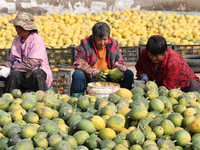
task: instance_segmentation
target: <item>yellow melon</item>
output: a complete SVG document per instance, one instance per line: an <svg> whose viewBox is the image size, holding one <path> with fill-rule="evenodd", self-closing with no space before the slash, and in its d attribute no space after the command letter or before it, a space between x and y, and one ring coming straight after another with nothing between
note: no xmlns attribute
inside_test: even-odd
<svg viewBox="0 0 200 150"><path fill-rule="evenodd" d="M101 129L98 133L98 137L103 140L111 140L115 138L116 137L116 133L113 129L109 128L105 128Z"/></svg>
<svg viewBox="0 0 200 150"><path fill-rule="evenodd" d="M121 117L114 115L116 116L113 116L109 117L106 123L106 126L113 129L114 131L119 132L124 128L125 122Z"/></svg>
<svg viewBox="0 0 200 150"><path fill-rule="evenodd" d="M96 115L91 118L91 122L93 123L96 130L98 131L104 128L105 128L106 124L104 120L101 116Z"/></svg>
<svg viewBox="0 0 200 150"><path fill-rule="evenodd" d="M125 88L120 88L120 89L116 91L116 94L123 98L124 97L128 97L132 98L133 95L131 91Z"/></svg>
<svg viewBox="0 0 200 150"><path fill-rule="evenodd" d="M200 119L195 119L195 120L191 122L189 130L193 133L199 133L200 131Z"/></svg>

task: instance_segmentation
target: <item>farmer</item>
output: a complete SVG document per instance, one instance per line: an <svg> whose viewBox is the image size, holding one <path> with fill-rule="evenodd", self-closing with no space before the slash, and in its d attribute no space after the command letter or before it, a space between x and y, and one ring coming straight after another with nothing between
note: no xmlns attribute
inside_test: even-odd
<svg viewBox="0 0 200 150"><path fill-rule="evenodd" d="M106 23L102 22L98 22L93 26L92 31L92 35L82 40L81 39L81 43L77 48L77 53L76 58L74 64L74 68L75 70L72 76L72 86L71 90L72 96L77 97L84 94L83 93L86 88L89 82L106 81L113 81L107 74L106 76L105 70L110 69L117 68L120 73L123 73L123 78L119 81L117 82L121 85L119 86L130 89L132 88L133 78L133 73L131 70L127 69L127 66L121 55L118 44L117 40L114 39L110 37L110 28Z"/></svg>
<svg viewBox="0 0 200 150"><path fill-rule="evenodd" d="M19 12L14 20L10 20L10 23L14 25L15 28L18 35L13 41L9 58L9 60L1 64L0 76L6 78L6 83L5 87L4 92L11 93L13 89L19 89L24 92L30 89L34 91L41 90L46 91L50 87L53 80L52 75L49 64L46 50L45 43L42 37L38 33L37 28L34 24L34 18L31 14L24 12Z"/></svg>
<svg viewBox="0 0 200 150"><path fill-rule="evenodd" d="M158 35L154 35L149 38L146 47L141 52L141 54L136 64L137 77L141 79L142 80L147 80L145 81L151 80L156 82L158 86L162 86L162 85L166 86L169 90L175 88L180 88L185 92L196 91L200 93L200 90L199 79L195 74L190 68L182 56L174 50L168 47L166 43L166 41L162 36Z"/></svg>

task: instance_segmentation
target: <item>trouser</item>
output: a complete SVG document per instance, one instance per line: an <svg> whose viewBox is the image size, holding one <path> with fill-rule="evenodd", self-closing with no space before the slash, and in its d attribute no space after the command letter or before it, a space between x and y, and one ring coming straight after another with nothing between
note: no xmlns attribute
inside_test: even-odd
<svg viewBox="0 0 200 150"><path fill-rule="evenodd" d="M5 88L4 89L4 93L11 93L13 89L19 89L23 92L28 91L26 90L31 90L35 91L40 90L45 91L47 90L46 79L46 74L43 70L39 69L37 69L33 71L31 75L27 78L26 77L24 72L21 72L13 70L10 74L6 80Z"/></svg>
<svg viewBox="0 0 200 150"><path fill-rule="evenodd" d="M192 92L196 91L196 92L200 93L200 83L199 82L195 80L191 80L188 87L182 89L182 91L187 92Z"/></svg>
<svg viewBox="0 0 200 150"><path fill-rule="evenodd" d="M88 83L91 82L97 82L99 81L95 78L89 79L83 71L79 69L76 69L72 75L72 84L71 93L75 93L84 92L84 91L86 88ZM129 89L130 90L132 89L133 79L133 72L131 70L127 69L124 74L123 80L117 83L121 84L120 85L120 87ZM106 81L108 82L112 82L110 78L109 79L109 75Z"/></svg>

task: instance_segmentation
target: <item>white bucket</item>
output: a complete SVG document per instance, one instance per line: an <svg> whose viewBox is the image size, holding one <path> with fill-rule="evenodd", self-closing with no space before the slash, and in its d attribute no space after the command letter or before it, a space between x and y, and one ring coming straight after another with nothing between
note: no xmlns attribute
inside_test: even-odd
<svg viewBox="0 0 200 150"><path fill-rule="evenodd" d="M88 83L87 89L86 89L88 94L92 96L104 97L108 97L109 95L110 94L117 91L119 88L120 90L120 85L118 83L108 82L90 82L92 83Z"/></svg>

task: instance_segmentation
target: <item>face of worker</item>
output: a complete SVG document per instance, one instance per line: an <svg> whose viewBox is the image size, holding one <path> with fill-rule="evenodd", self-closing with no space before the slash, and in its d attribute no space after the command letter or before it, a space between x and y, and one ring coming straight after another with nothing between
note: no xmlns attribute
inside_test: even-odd
<svg viewBox="0 0 200 150"><path fill-rule="evenodd" d="M106 47L108 42L109 36L108 35L103 37L94 36L94 41L96 48L100 50L105 48Z"/></svg>
<svg viewBox="0 0 200 150"><path fill-rule="evenodd" d="M18 36L22 37L27 35L28 33L29 35L29 31L24 30L21 26L14 25L16 31L18 35Z"/></svg>
<svg viewBox="0 0 200 150"><path fill-rule="evenodd" d="M23 28L19 26L15 25L14 26L16 31L19 36L21 36L22 32L23 32Z"/></svg>
<svg viewBox="0 0 200 150"><path fill-rule="evenodd" d="M153 55L149 52L148 51L148 55L151 60L154 64L160 64L163 60L165 56L165 54L163 55L164 54Z"/></svg>

